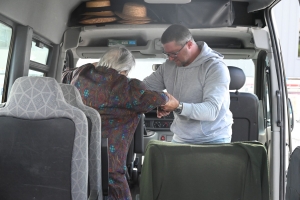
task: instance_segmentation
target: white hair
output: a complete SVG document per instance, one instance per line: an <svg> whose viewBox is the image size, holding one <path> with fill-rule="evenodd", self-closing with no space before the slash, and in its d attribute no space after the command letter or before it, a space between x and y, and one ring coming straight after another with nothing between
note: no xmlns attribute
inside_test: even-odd
<svg viewBox="0 0 300 200"><path fill-rule="evenodd" d="M103 55L98 64L98 66L103 66L108 68L112 68L119 72L126 71L127 73L128 74L131 69L135 66L135 59L131 52L124 46L120 45L115 45L117 46L114 46Z"/></svg>

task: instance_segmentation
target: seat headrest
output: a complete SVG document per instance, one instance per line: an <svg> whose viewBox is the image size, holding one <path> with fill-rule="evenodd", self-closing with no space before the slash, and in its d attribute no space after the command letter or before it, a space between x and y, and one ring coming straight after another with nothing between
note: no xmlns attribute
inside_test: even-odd
<svg viewBox="0 0 300 200"><path fill-rule="evenodd" d="M85 106L82 101L81 95L80 94L77 88L73 85L60 83L61 84L59 84L63 92L64 97L67 103L68 103L73 106L80 108L84 106Z"/></svg>
<svg viewBox="0 0 300 200"><path fill-rule="evenodd" d="M38 117L35 115L43 115L40 113L47 113L47 112L51 113L55 110L66 104L62 92L58 83L54 78L44 77L21 77L16 79L13 85L7 102L5 107L9 108L7 109L20 110L15 112L21 114L21 110L27 117L32 118Z"/></svg>
<svg viewBox="0 0 300 200"><path fill-rule="evenodd" d="M246 80L246 77L242 69L238 68L239 67L228 66L229 71L231 80L230 82L229 89L232 90L237 90L241 89L244 85Z"/></svg>

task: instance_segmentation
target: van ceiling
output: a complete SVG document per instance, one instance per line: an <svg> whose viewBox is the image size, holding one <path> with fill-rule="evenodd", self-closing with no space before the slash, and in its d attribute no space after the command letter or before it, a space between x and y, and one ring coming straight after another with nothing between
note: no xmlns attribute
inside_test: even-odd
<svg viewBox="0 0 300 200"><path fill-rule="evenodd" d="M71 13L83 0L0 0L0 13L5 16L22 25L29 26L33 28L34 32L39 34L56 44L60 43L62 39L62 36L67 27L68 19Z"/></svg>
<svg viewBox="0 0 300 200"><path fill-rule="evenodd" d="M5 16L18 23L23 25L33 27L34 32L41 35L52 42L56 44L60 43L62 40L62 36L68 25L69 17L71 13L81 2L85 2L85 0L19 0L0 0L0 13ZM248 11L251 12L262 9L270 5L274 0L238 0L238 2L249 2ZM210 0L210 2L217 1L219 2L221 0ZM110 0L120 2L119 0ZM202 0L193 0L196 1L204 1ZM142 0L139 1L143 2ZM121 2L123 3L126 1Z"/></svg>

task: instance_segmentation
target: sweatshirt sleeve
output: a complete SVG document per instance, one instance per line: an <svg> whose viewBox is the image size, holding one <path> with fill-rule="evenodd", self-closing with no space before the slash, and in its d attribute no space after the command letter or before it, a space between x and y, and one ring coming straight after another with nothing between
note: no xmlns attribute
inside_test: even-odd
<svg viewBox="0 0 300 200"><path fill-rule="evenodd" d="M126 105L126 108L132 110L139 113L143 113L148 112L161 105L165 105L168 100L167 96L164 92L160 92L148 90L147 89L144 83L136 79L131 79L128 83L126 94L128 98Z"/></svg>
<svg viewBox="0 0 300 200"><path fill-rule="evenodd" d="M191 119L207 121L214 121L218 116L222 106L225 97L228 96L229 91L230 77L228 69L222 61L218 63L213 65L209 68L205 77L204 85L203 90L203 103L183 103L183 109L181 115L185 116Z"/></svg>
<svg viewBox="0 0 300 200"><path fill-rule="evenodd" d="M143 80L144 84L146 85L147 89L157 91L164 91L162 90L166 89L163 78L164 64L162 64L157 70Z"/></svg>

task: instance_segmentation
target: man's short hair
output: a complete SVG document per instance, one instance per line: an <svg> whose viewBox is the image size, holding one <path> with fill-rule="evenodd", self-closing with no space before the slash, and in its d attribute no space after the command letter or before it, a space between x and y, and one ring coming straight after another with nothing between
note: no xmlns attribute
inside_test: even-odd
<svg viewBox="0 0 300 200"><path fill-rule="evenodd" d="M183 45L188 41L193 39L192 35L188 28L187 28L184 26L177 24L173 24L166 29L162 35L161 40L162 44L165 44L174 41L179 45Z"/></svg>

